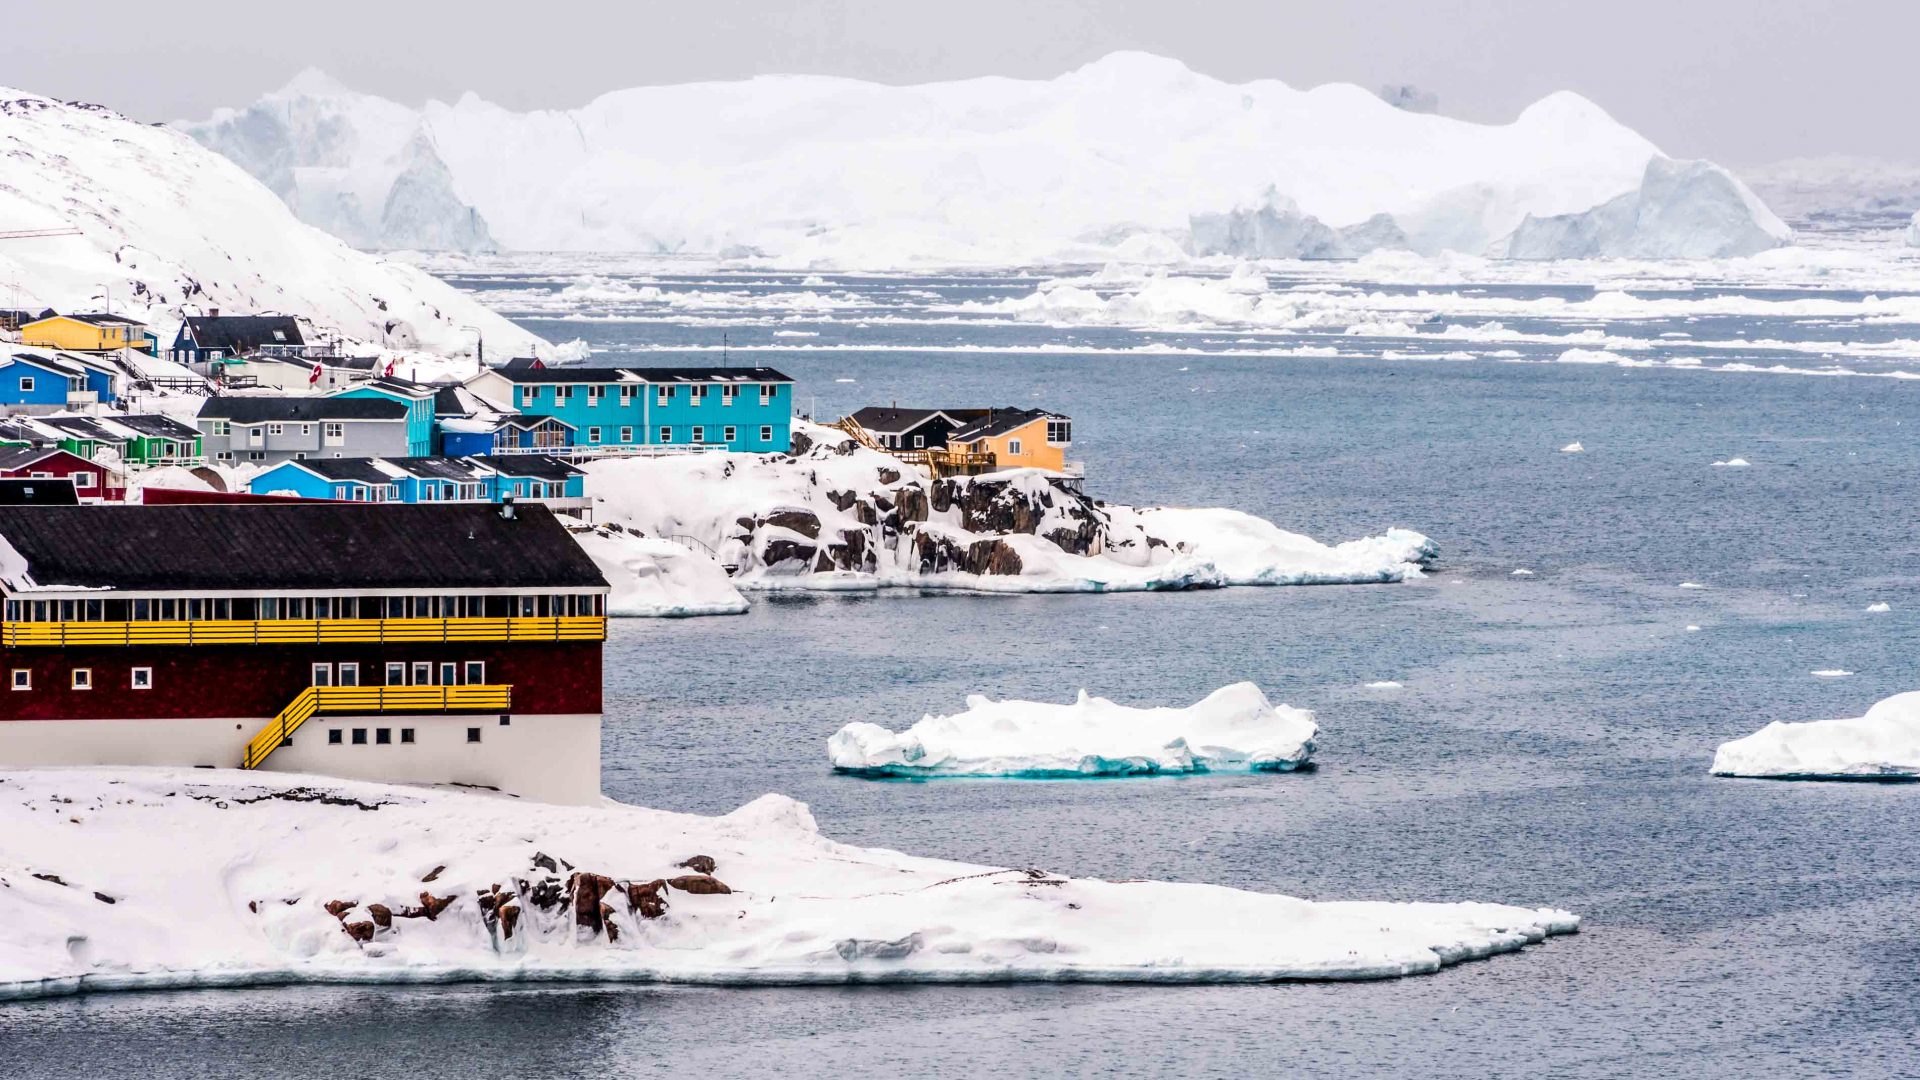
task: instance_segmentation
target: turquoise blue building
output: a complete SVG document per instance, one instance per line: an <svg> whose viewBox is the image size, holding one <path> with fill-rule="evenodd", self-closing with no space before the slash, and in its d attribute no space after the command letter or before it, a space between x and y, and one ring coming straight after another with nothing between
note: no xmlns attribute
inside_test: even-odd
<svg viewBox="0 0 1920 1080"><path fill-rule="evenodd" d="M357 384L329 395L341 398L385 398L407 405L407 452L409 457L426 457L434 454L435 412L435 398L436 388L388 376Z"/></svg>
<svg viewBox="0 0 1920 1080"><path fill-rule="evenodd" d="M544 455L528 454L496 457L317 458L284 462L251 478L248 492L257 495L278 495L320 500L399 503L500 501L509 494L517 500L584 506L584 472L566 462Z"/></svg>
<svg viewBox="0 0 1920 1080"><path fill-rule="evenodd" d="M68 406L72 394L94 392L99 402L108 403L116 400L112 370L73 355L26 351L17 351L0 358L0 405L60 409Z"/></svg>
<svg viewBox="0 0 1920 1080"><path fill-rule="evenodd" d="M577 447L668 446L715 446L741 452L784 452L790 449L794 380L771 367L685 368L585 367L565 366L493 369L468 381L467 387L526 416L558 418L572 429L572 445Z"/></svg>

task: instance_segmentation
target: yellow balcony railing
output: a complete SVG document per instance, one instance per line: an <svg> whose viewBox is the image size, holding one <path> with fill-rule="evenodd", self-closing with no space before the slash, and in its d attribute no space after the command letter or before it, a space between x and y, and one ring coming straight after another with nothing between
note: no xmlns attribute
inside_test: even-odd
<svg viewBox="0 0 1920 1080"><path fill-rule="evenodd" d="M600 641L607 635L604 616L513 618L125 621L121 622L13 622L0 627L0 643L8 647L51 646L182 645L381 643Z"/></svg>
<svg viewBox="0 0 1920 1080"><path fill-rule="evenodd" d="M424 713L464 711L502 711L510 709L511 686L503 684L439 685L344 687L308 687L250 740L243 753L242 769L256 769L307 720L318 713L378 713L389 712Z"/></svg>

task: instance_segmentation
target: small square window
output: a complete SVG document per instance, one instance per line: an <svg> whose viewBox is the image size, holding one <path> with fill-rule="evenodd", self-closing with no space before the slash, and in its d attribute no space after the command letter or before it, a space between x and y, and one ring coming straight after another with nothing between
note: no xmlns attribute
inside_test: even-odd
<svg viewBox="0 0 1920 1080"><path fill-rule="evenodd" d="M661 426L659 429L659 443L672 443L672 428L669 426Z"/></svg>
<svg viewBox="0 0 1920 1080"><path fill-rule="evenodd" d="M760 430L760 437L762 442L771 442L773 438L773 430L771 426L762 426Z"/></svg>
<svg viewBox="0 0 1920 1080"><path fill-rule="evenodd" d="M11 669L11 687L15 690L31 690L31 669Z"/></svg>
<svg viewBox="0 0 1920 1080"><path fill-rule="evenodd" d="M737 428L733 426L726 426L723 430L723 441L730 443L734 442L737 437Z"/></svg>
<svg viewBox="0 0 1920 1080"><path fill-rule="evenodd" d="M367 742L367 729L361 728L354 728L352 731L352 743L355 745L365 745Z"/></svg>
<svg viewBox="0 0 1920 1080"><path fill-rule="evenodd" d="M400 742L403 744L413 744L415 741L415 729L409 728L402 728L400 731Z"/></svg>
<svg viewBox="0 0 1920 1080"><path fill-rule="evenodd" d="M338 745L343 743L343 737L344 733L342 729L332 729L328 731L328 741L329 745Z"/></svg>
<svg viewBox="0 0 1920 1080"><path fill-rule="evenodd" d="M130 685L132 689L139 690L151 689L153 684L152 667L135 667L131 669Z"/></svg>
<svg viewBox="0 0 1920 1080"><path fill-rule="evenodd" d="M467 736L466 741L469 743L477 743L481 742L481 737L482 729L478 727L469 727L467 730Z"/></svg>
<svg viewBox="0 0 1920 1080"><path fill-rule="evenodd" d="M90 690L92 687L91 668L73 668L71 685L74 690Z"/></svg>
<svg viewBox="0 0 1920 1080"><path fill-rule="evenodd" d="M332 665L323 663L311 665L311 685L317 687L324 687L332 685Z"/></svg>
<svg viewBox="0 0 1920 1080"><path fill-rule="evenodd" d="M376 743L382 745L390 745L392 741L392 729L384 728L376 729Z"/></svg>
<svg viewBox="0 0 1920 1080"><path fill-rule="evenodd" d="M511 722L511 718L509 714L502 714L499 718L499 726L510 726Z"/></svg>
<svg viewBox="0 0 1920 1080"><path fill-rule="evenodd" d="M470 685L485 684L485 663L481 661L467 661L464 666L464 681Z"/></svg>

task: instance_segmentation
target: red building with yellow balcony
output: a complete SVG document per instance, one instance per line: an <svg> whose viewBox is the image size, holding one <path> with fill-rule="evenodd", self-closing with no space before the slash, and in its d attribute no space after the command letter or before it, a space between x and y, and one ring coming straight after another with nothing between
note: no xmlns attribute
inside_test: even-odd
<svg viewBox="0 0 1920 1080"><path fill-rule="evenodd" d="M153 765L261 768L383 781L491 787L541 801L583 803L598 798L602 662L607 584L594 564L545 506L302 504L0 507L0 768L57 765Z"/></svg>

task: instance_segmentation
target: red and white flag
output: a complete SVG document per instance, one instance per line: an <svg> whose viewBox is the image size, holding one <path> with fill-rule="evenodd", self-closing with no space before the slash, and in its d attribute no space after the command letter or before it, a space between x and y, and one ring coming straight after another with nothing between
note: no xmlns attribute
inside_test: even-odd
<svg viewBox="0 0 1920 1080"><path fill-rule="evenodd" d="M397 358L394 359L390 359L384 370L384 377L393 377Z"/></svg>
<svg viewBox="0 0 1920 1080"><path fill-rule="evenodd" d="M317 361L310 373L309 378L310 385L316 384L323 376L323 367L322 363Z"/></svg>

